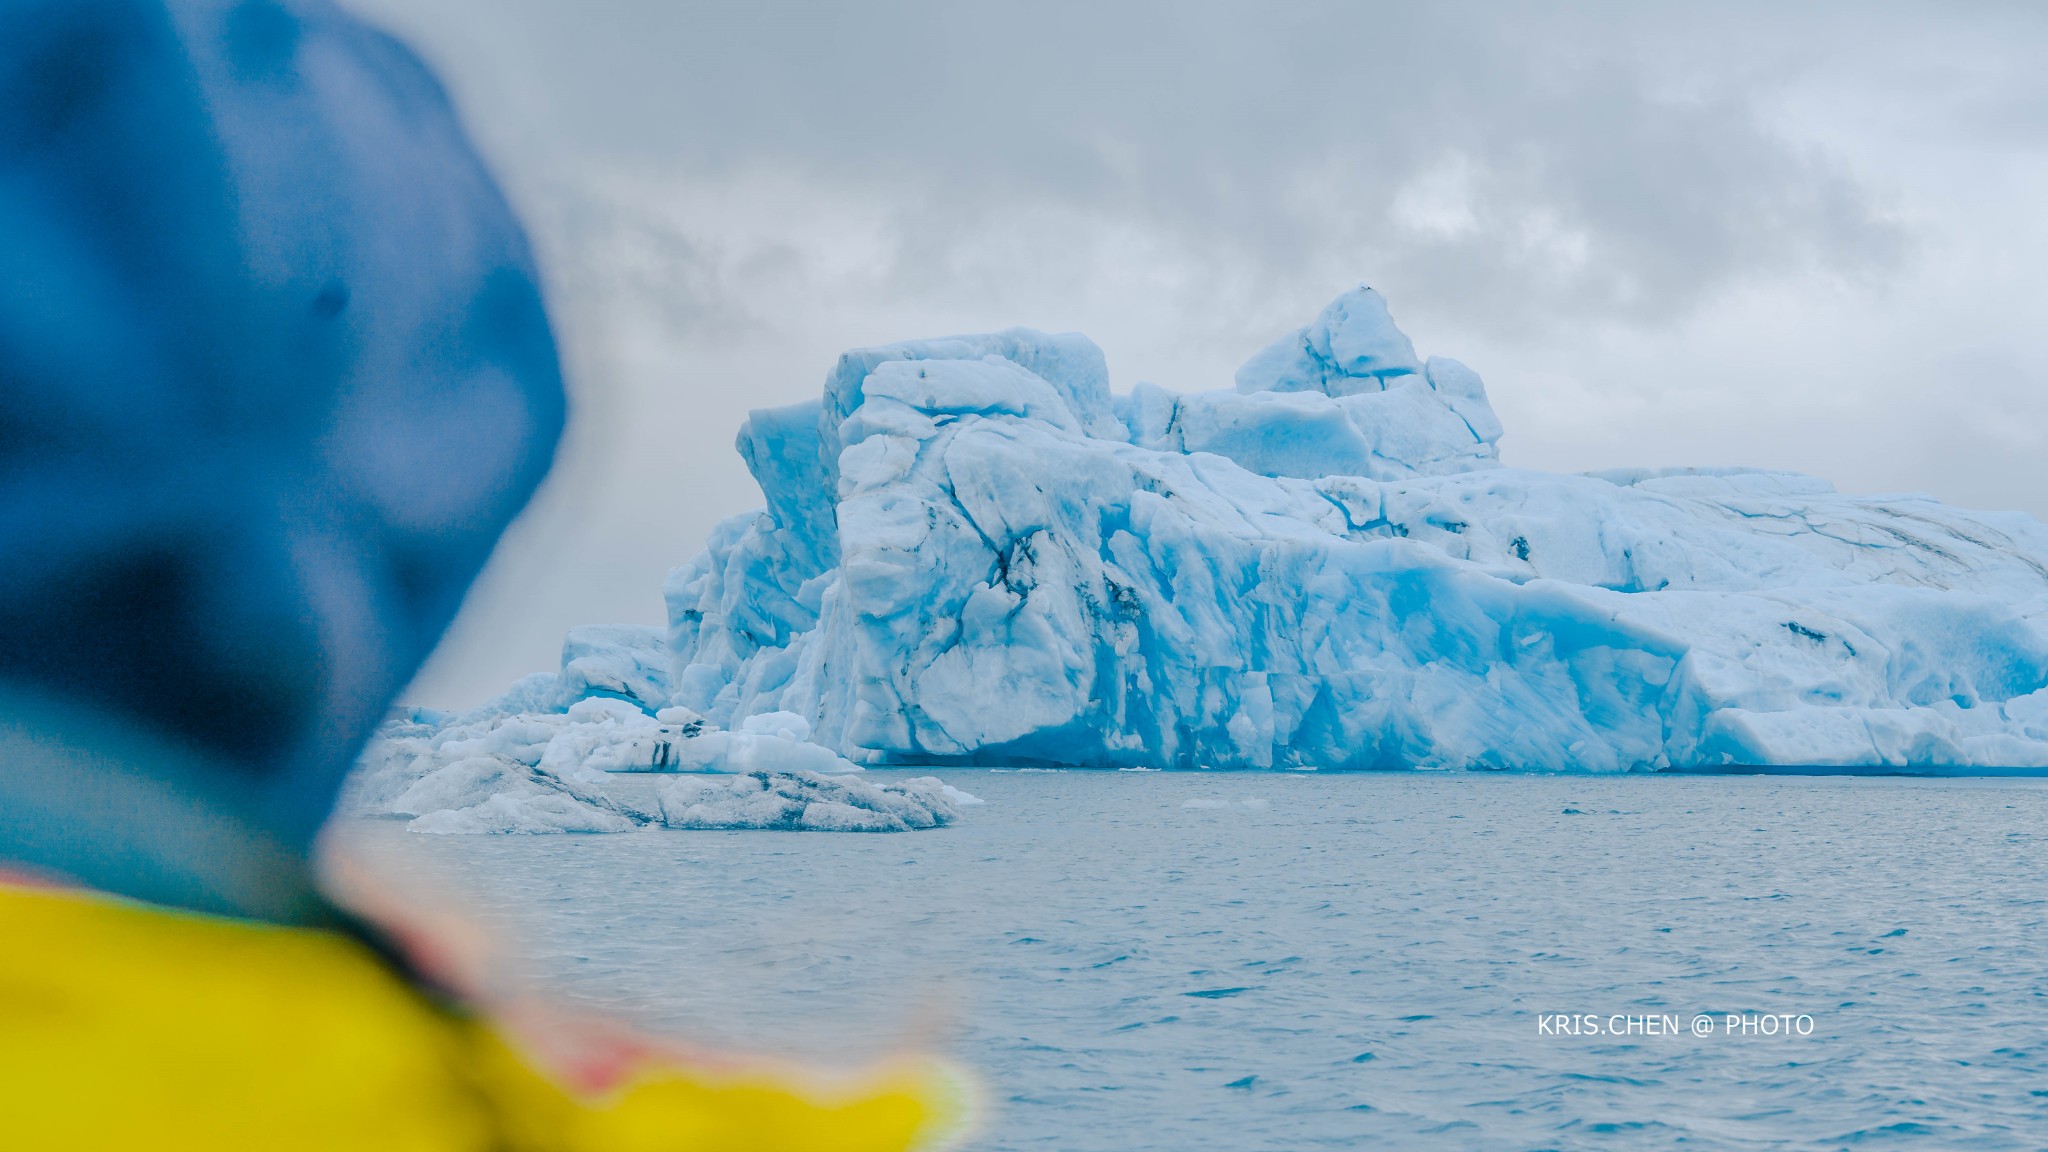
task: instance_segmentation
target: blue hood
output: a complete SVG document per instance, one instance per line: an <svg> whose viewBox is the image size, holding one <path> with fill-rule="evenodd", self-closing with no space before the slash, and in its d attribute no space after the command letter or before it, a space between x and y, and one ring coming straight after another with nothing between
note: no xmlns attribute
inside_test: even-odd
<svg viewBox="0 0 2048 1152"><path fill-rule="evenodd" d="M565 414L558 360L526 239L431 75L404 47L325 3L212 0L0 0L0 682L121 718L192 751L210 777L192 787L233 798L244 818L284 845L309 844L362 742L440 636L497 538L546 472Z"/></svg>

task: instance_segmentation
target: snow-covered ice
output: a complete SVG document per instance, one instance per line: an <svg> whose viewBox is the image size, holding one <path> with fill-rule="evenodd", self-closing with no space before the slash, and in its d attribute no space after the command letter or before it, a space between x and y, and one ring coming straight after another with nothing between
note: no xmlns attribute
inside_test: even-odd
<svg viewBox="0 0 2048 1152"><path fill-rule="evenodd" d="M886 786L851 777L831 777L802 772L786 773L752 772L735 776L683 776L663 783L658 791L661 820L671 828L733 828L820 831L888 832L937 827L956 820L962 803L981 804L981 800L930 777L909 779Z"/></svg>
<svg viewBox="0 0 2048 1152"><path fill-rule="evenodd" d="M621 832L647 828L781 828L818 831L903 831L944 826L981 799L930 777L878 783L861 780L859 770L785 727L768 732L711 732L690 738L643 715L644 724L626 720L598 700L585 700L562 716L504 715L441 725L407 720L386 727L353 780L349 807L362 814L411 818L410 830L435 834ZM649 770L647 760L665 758L668 775L649 799L616 786L618 781ZM647 753L661 743L679 751Z"/></svg>
<svg viewBox="0 0 2048 1152"><path fill-rule="evenodd" d="M475 715L424 718L432 740L526 742L594 698L616 707L587 737L544 747L565 780L590 767L746 771L794 761L796 747L840 766L951 763L1093 767L1422 768L1614 771L1744 765L2048 766L2048 528L2025 515L1958 510L1924 496L1850 496L1810 477L1741 469L1636 469L1567 476L1502 466L1499 425L1478 374L1454 360L1418 356L1376 292L1360 287L1249 360L1229 389L1181 395L1146 383L1112 396L1103 354L1087 338L1022 330L891 345L845 354L814 402L753 412L737 439L768 506L726 521L666 583L668 629L576 629L559 672L530 678ZM492 716L506 736L475 733Z"/></svg>
<svg viewBox="0 0 2048 1152"><path fill-rule="evenodd" d="M802 802L793 826L814 830L891 831L942 826L978 799L931 778L882 785L834 778L861 769L808 740L803 719L787 713L752 717L741 731L712 730L687 710L665 708L654 718L617 699L587 696L559 714L483 711L460 718L435 713L394 721L381 731L351 783L350 808L371 815L412 817L411 829L431 833L621 832L653 825L694 828L785 826L760 815L759 806L714 803L689 810L668 801L691 779L713 788L748 788ZM683 776L659 790L659 803L637 803L610 785L620 776L650 772L743 774Z"/></svg>

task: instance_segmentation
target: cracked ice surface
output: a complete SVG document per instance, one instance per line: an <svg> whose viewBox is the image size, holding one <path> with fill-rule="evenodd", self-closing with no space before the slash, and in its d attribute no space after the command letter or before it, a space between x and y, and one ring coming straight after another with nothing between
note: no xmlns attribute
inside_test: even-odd
<svg viewBox="0 0 2048 1152"><path fill-rule="evenodd" d="M807 831L903 831L941 827L981 800L930 777L875 784L859 779L857 767L804 739L807 730L800 718L780 713L756 718L739 732L720 732L672 713L667 724L615 699L590 696L560 714L503 713L459 720L412 717L386 725L351 784L351 808L361 814L410 817L409 830L437 834L623 832L648 827L781 829ZM652 798L614 787L621 773L670 773Z"/></svg>
<svg viewBox="0 0 2048 1152"><path fill-rule="evenodd" d="M561 674L529 679L484 714L559 713L589 695L616 697L645 713L680 708L712 732L788 716L820 750L855 763L1028 763L1102 767L1435 768L1610 771L1737 764L2048 766L2048 528L2024 515L1959 511L1922 496L1849 497L1810 477L1735 469L1633 470L1562 476L1500 466L1498 425L1478 376L1457 361L1418 357L1376 293L1360 288L1247 362L1231 390L1182 396L1149 385L1112 397L1102 353L1084 337L1017 330L848 352L815 402L753 413L737 439L768 506L718 525L702 553L667 579L668 633L578 630Z"/></svg>

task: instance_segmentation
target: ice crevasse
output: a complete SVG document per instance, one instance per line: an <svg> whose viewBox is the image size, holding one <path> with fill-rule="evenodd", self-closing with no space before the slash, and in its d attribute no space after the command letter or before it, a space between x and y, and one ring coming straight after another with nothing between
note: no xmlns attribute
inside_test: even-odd
<svg viewBox="0 0 2048 1152"><path fill-rule="evenodd" d="M528 679L480 715L556 714L593 695L735 732L786 715L820 751L854 764L1030 764L1105 767L1296 769L1463 768L1594 772L1778 764L1951 768L2048 766L2048 528L2026 515L1957 510L1924 496L1849 496L1809 477L1741 469L1631 470L1566 476L1501 466L1500 429L1478 374L1454 360L1418 357L1377 293L1359 287L1246 362L1230 390L1181 395L1146 384L1113 396L1102 352L1084 336L1019 330L859 349L840 358L817 401L751 413L737 439L768 506L719 524L702 552L666 580L667 631L610 628L572 632L561 672Z"/></svg>

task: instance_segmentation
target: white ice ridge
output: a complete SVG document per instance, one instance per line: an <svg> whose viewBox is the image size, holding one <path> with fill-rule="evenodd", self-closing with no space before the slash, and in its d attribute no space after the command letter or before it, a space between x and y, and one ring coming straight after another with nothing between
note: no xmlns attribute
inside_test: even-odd
<svg viewBox="0 0 2048 1152"><path fill-rule="evenodd" d="M854 763L1333 769L1420 768L1613 771L1734 765L2048 766L2048 528L2024 515L1960 511L1923 496L1849 497L1810 477L1735 469L1635 470L1564 476L1500 466L1497 423L1478 375L1452 359L1419 359L1375 292L1361 287L1248 361L1231 390L1183 395L1145 384L1112 397L1102 352L1084 337L1021 330L892 345L844 355L815 402L753 412L737 438L768 507L720 523L703 552L667 579L668 633L615 629L572 632L561 673L531 679L478 715L555 714L590 696L614 697L644 714L679 706L718 730L801 722L806 740Z"/></svg>
<svg viewBox="0 0 2048 1152"><path fill-rule="evenodd" d="M678 777L662 784L658 792L660 820L671 828L732 828L825 831L903 831L936 827L956 819L959 806L983 801L928 776L885 786L856 777L831 777L808 773L753 772L734 776L703 775Z"/></svg>
<svg viewBox="0 0 2048 1152"><path fill-rule="evenodd" d="M859 779L858 768L805 739L801 720L786 716L741 732L710 731L699 721L672 714L666 723L614 698L590 697L560 713L501 713L459 721L435 714L415 714L385 726L351 782L351 807L371 815L411 817L410 830L429 833L623 832L646 828L773 828L832 831L899 831L944 826L980 799L929 777L883 783ZM655 801L633 800L612 786L617 773L719 772L740 774L679 776L658 789Z"/></svg>

